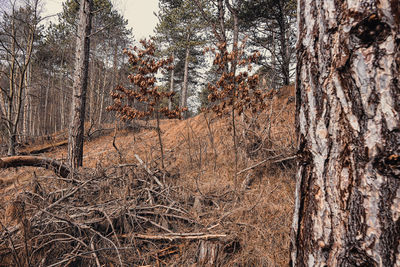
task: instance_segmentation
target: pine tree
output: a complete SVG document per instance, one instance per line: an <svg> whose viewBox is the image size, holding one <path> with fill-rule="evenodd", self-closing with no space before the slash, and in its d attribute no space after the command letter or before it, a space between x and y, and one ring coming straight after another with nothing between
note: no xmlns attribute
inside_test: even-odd
<svg viewBox="0 0 400 267"><path fill-rule="evenodd" d="M398 34L400 30L400 12L398 1L380 0L366 0L361 2L345 3L329 0L324 1L300 0L298 4L306 9L300 9L298 25L299 36L297 56L296 111L299 146L299 162L297 174L296 196L292 234L291 260L293 266L400 266L399 242L400 238L400 105L399 62L400 54Z"/></svg>

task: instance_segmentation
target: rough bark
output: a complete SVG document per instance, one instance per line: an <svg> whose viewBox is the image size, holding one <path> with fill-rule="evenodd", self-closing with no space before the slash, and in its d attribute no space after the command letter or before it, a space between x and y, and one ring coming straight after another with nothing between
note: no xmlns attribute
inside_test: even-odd
<svg viewBox="0 0 400 267"><path fill-rule="evenodd" d="M75 168L82 166L83 160L84 121L85 115L86 95L88 83L89 54L90 48L90 40L89 36L91 31L91 18L92 0L81 0L80 5L77 39L75 58L75 70L74 75L72 109L71 120L69 130L68 161L69 160L70 167Z"/></svg>
<svg viewBox="0 0 400 267"><path fill-rule="evenodd" d="M206 241L201 241L199 245L198 263L202 266L216 266L218 261L219 254L221 254L221 246L218 242Z"/></svg>
<svg viewBox="0 0 400 267"><path fill-rule="evenodd" d="M400 114L400 4L398 0L326 1L298 0L297 87L296 99L297 103L296 117L299 142L299 163L297 177L295 209L292 230L291 259L294 266L400 266Z"/></svg>

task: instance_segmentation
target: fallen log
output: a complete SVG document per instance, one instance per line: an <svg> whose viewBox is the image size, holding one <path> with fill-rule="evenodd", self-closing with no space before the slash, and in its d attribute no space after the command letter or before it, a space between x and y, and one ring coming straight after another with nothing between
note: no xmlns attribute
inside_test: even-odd
<svg viewBox="0 0 400 267"><path fill-rule="evenodd" d="M58 161L48 158L43 157L27 156L9 156L11 157L0 158L0 169L2 168L19 167L26 166L41 167L53 170L57 174L66 179L71 172L69 167L62 163Z"/></svg>
<svg viewBox="0 0 400 267"><path fill-rule="evenodd" d="M46 144L39 147L28 149L21 151L20 153L24 155L37 154L39 154L50 151L51 150L58 147L67 145L68 144L68 140L63 140L61 141L56 143Z"/></svg>

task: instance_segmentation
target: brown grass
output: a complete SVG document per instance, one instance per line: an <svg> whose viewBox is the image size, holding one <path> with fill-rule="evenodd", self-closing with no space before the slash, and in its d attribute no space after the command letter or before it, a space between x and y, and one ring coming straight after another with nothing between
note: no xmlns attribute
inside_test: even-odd
<svg viewBox="0 0 400 267"><path fill-rule="evenodd" d="M201 114L188 120L164 120L161 125L165 156L166 183L180 192L176 199L190 211L191 217L203 226L198 229L190 227L174 230L179 231L207 231L226 234L230 237L220 243L220 256L217 266L287 266L289 257L289 234L294 197L294 169L292 161L275 164L266 163L239 175L237 185L233 180L235 167L230 118L220 118L210 114ZM239 149L239 171L268 158L279 159L292 155L295 151L294 116L294 103L288 98L293 96L293 87L282 88L277 97L270 100L271 109L256 115L246 114L245 118L238 117ZM116 143L119 153L112 146L113 134L107 134L85 143L84 169L96 172L120 164L138 164L134 154L138 155L150 169L157 172L160 167L160 156L156 131L147 129L136 133L126 129L117 132ZM1 222L8 228L15 226L10 220L17 206L21 192L32 191L36 182L32 181L33 176L47 190L59 190L63 188L61 181L45 179L52 173L45 170L30 168L20 168L16 170L0 170L0 191L2 198L0 205ZM196 263L199 241L185 242L183 247L173 242L171 249L175 249L179 252L169 254L168 246L163 247L168 255L158 264L185 266ZM126 188L118 192L118 186L108 184L104 184L104 191L101 195L103 202L112 197L125 198L127 193ZM64 161L67 154L65 146L44 154L48 157ZM242 184L246 180L253 180L244 191ZM156 264L151 256L145 264ZM125 171L116 176L132 175ZM154 125L155 121L149 121L149 125ZM107 190L114 192L107 195Z"/></svg>

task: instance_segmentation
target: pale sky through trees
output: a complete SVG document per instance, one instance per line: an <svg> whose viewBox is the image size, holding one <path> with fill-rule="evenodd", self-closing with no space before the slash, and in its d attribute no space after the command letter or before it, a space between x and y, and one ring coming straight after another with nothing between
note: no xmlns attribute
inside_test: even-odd
<svg viewBox="0 0 400 267"><path fill-rule="evenodd" d="M153 30L157 23L157 19L153 12L158 12L158 0L112 0L115 8L128 20L129 24L129 28L133 28L133 33L136 39L139 40L142 38L147 38L148 36L153 34ZM66 0L43 0L44 7L43 10L44 11L43 15L46 16L54 14L61 12L62 8L62 3Z"/></svg>

